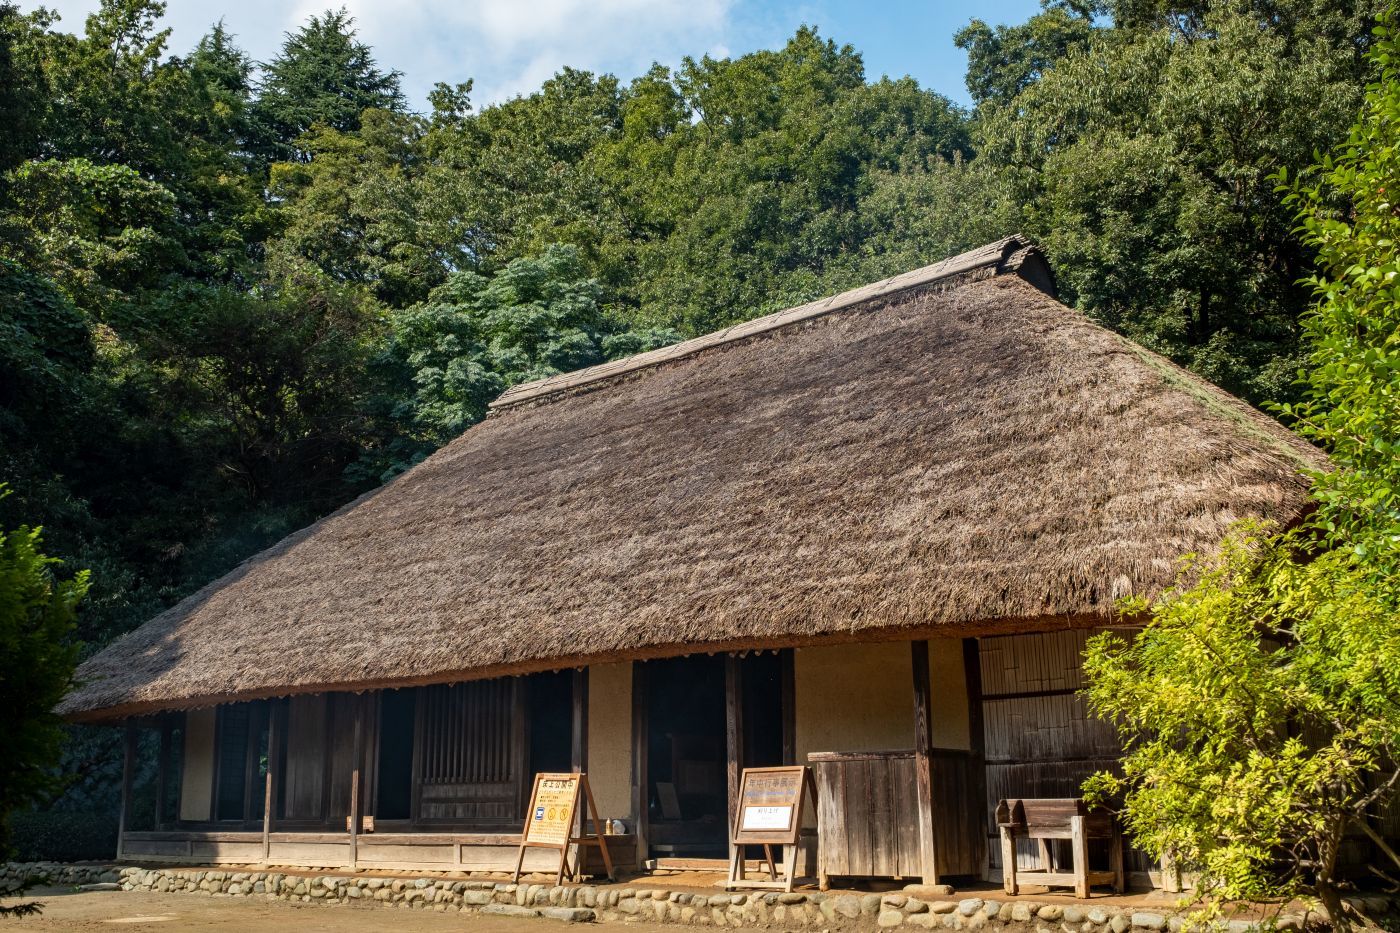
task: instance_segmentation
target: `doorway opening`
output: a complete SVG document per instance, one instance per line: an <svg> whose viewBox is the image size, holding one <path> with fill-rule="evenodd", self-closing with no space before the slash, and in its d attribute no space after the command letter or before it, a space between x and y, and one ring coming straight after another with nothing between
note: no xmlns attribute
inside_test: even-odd
<svg viewBox="0 0 1400 933"><path fill-rule="evenodd" d="M650 859L670 860L726 859L729 845L729 762L726 666L725 656L697 655L646 662L638 702L644 704L645 731L647 848ZM791 652L754 653L738 659L739 687L739 764L745 768L792 764L791 683Z"/></svg>
<svg viewBox="0 0 1400 933"><path fill-rule="evenodd" d="M725 724L725 676L723 656L698 655L646 662L645 701L647 713L648 839L651 856L666 858L723 858L727 852L728 839L727 766Z"/></svg>

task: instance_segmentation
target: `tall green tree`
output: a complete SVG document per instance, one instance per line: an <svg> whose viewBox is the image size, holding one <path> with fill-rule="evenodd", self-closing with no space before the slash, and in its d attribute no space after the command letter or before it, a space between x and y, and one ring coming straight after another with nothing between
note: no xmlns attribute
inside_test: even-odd
<svg viewBox="0 0 1400 933"><path fill-rule="evenodd" d="M396 111L404 109L405 100L400 87L400 72L380 70L368 45L357 40L352 18L344 8L313 16L300 29L288 34L278 55L264 66L264 74L253 114L262 135L258 150L269 161L307 160L309 153L297 145L298 138L319 123L338 131L353 131L359 127L361 113L368 108Z"/></svg>
<svg viewBox="0 0 1400 933"><path fill-rule="evenodd" d="M62 722L52 711L71 686L79 649L72 636L74 613L87 587L87 572L81 571L65 581L54 574L56 561L42 554L40 529L23 526L9 532L0 531L0 701L7 712L0 725L0 741L7 753L0 757L0 858L10 854L9 816L16 809L42 801L58 784L52 769L57 762L63 737ZM36 905L0 906L0 915L32 913ZM0 897L20 892L0 888Z"/></svg>
<svg viewBox="0 0 1400 933"><path fill-rule="evenodd" d="M1137 842L1155 855L1170 854L1200 874L1199 889L1214 902L1315 894L1339 927L1350 923L1339 893L1340 855L1347 835L1368 836L1378 856L1372 870L1385 879L1400 873L1400 858L1374 826L1395 803L1400 769L1400 510L1400 223L1393 202L1400 170L1400 43L1382 26L1371 58L1377 70L1361 116L1345 144L1285 192L1288 204L1299 211L1304 240L1317 251L1322 272L1309 280L1316 304L1304 320L1308 361L1305 401L1287 410L1302 432L1331 451L1334 468L1312 474L1317 513L1299 529L1271 535L1247 528L1201 576L1150 607L1150 623L1134 641L1106 635L1092 641L1086 660L1091 707L1117 722L1128 747L1123 776L1098 775L1091 789L1124 796L1124 817Z"/></svg>
<svg viewBox="0 0 1400 933"><path fill-rule="evenodd" d="M1292 230L1293 220L1269 178L1280 165L1296 170L1344 136L1365 82L1360 50L1381 3L1361 0L1339 4L1297 0L1259 5L1219 1L1194 3L1054 4L1024 27L993 34L975 28L962 35L972 54L971 86L988 88L977 113L979 154L1015 185L1026 231L1044 244L1055 264L1062 296L1099 320L1254 402L1293 397L1292 376L1301 361L1298 322L1309 296L1296 282L1310 270L1311 252ZM1101 24L1090 19L1095 12L1112 15Z"/></svg>
<svg viewBox="0 0 1400 933"><path fill-rule="evenodd" d="M489 403L512 385L548 377L675 342L680 336L666 329L631 330L606 315L600 305L601 286L586 271L577 247L553 244L538 257L516 259L491 278L469 271L455 273L424 302L391 314L392 335L376 365L389 392L383 403L389 420L397 427L391 444L367 458L360 468L381 470L386 476L402 471L486 416Z"/></svg>
<svg viewBox="0 0 1400 933"><path fill-rule="evenodd" d="M39 135L50 92L34 36L50 23L45 13L22 14L14 3L0 3L0 125L6 126L6 132L0 136L0 175L8 171L37 151ZM3 185L0 185L0 199L3 199Z"/></svg>

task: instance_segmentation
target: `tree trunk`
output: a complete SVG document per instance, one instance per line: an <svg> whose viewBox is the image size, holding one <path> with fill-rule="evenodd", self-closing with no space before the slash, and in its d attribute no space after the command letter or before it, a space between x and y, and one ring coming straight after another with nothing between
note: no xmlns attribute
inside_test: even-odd
<svg viewBox="0 0 1400 933"><path fill-rule="evenodd" d="M1346 915L1340 892L1334 884L1335 870L1345 830L1345 820L1339 820L1336 828L1320 840L1319 855L1315 885L1318 896L1334 929L1340 933L1347 933L1351 927L1350 919Z"/></svg>

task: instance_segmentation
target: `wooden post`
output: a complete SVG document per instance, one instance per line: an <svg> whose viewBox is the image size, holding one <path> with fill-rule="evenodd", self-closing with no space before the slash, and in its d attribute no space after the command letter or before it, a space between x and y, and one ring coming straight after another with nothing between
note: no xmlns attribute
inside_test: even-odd
<svg viewBox="0 0 1400 933"><path fill-rule="evenodd" d="M1084 816L1076 815L1070 817L1072 858L1073 865L1075 896L1081 899L1087 899L1090 893L1088 855L1088 842Z"/></svg>
<svg viewBox="0 0 1400 933"><path fill-rule="evenodd" d="M647 707L646 668L643 662L634 661L631 666L632 678L632 753L631 815L636 845L636 868L642 868L649 855L647 840L648 826L648 756L649 752Z"/></svg>
<svg viewBox="0 0 1400 933"><path fill-rule="evenodd" d="M1110 858L1111 868L1114 874L1113 883L1114 892L1120 894L1124 893L1126 885L1124 857L1123 835L1119 826L1116 821L1111 824Z"/></svg>
<svg viewBox="0 0 1400 933"><path fill-rule="evenodd" d="M742 659L733 653L725 655L726 760L727 764L728 822L731 827L737 826L744 755ZM731 841L730 852L731 861L737 857L742 868L744 858L743 846L735 846Z"/></svg>
<svg viewBox="0 0 1400 933"><path fill-rule="evenodd" d="M269 702L268 744L267 751L267 771L265 779L264 809L262 831L262 863L267 864L270 859L270 840L280 767L279 740L279 722L283 706L275 700Z"/></svg>
<svg viewBox="0 0 1400 933"><path fill-rule="evenodd" d="M167 807L167 787L169 780L169 766L172 742L172 723L169 714L161 716L160 727L160 740L157 767L154 828L158 831L165 828Z"/></svg>
<svg viewBox="0 0 1400 933"><path fill-rule="evenodd" d="M124 858L124 837L130 822L130 811L136 752L136 725L128 720L124 733L123 764L116 859L120 861Z"/></svg>
<svg viewBox="0 0 1400 933"><path fill-rule="evenodd" d="M362 698L357 698L354 715L352 772L351 777L349 829L349 859L351 869L358 867L358 840L361 806L360 802L363 750L363 705Z"/></svg>
<svg viewBox="0 0 1400 933"><path fill-rule="evenodd" d="M938 884L933 804L931 751L932 745L932 730L930 693L929 646L926 640L911 641L911 655L913 678L915 737L915 771L918 808L918 828L920 852L920 873L924 884Z"/></svg>
<svg viewBox="0 0 1400 933"><path fill-rule="evenodd" d="M795 666L795 649L783 649L780 653L781 691L782 747L782 765L798 765L796 746Z"/></svg>
<svg viewBox="0 0 1400 933"><path fill-rule="evenodd" d="M972 767L973 785L970 789L971 801L977 815L976 824L975 856L977 863L983 866L984 877L990 873L990 861L988 857L989 819L996 805L987 798L984 717L982 690L980 644L977 638L963 639L964 676L968 700L968 719L970 747L972 754Z"/></svg>
<svg viewBox="0 0 1400 933"><path fill-rule="evenodd" d="M587 772L588 726L588 670L584 668L572 671L572 724L571 769L578 773Z"/></svg>
<svg viewBox="0 0 1400 933"><path fill-rule="evenodd" d="M1016 873L1016 849L1013 836L1009 827L1000 826L1001 855L1003 867L1003 887L1006 894L1011 895L1018 895L1018 885Z"/></svg>

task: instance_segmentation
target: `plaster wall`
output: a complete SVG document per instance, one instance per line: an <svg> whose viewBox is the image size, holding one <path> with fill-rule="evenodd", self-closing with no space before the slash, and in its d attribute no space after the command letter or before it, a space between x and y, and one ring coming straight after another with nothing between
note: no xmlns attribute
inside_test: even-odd
<svg viewBox="0 0 1400 933"><path fill-rule="evenodd" d="M216 712L214 708L186 711L183 750L183 770L180 786L180 820L207 821L211 819L215 749L215 732Z"/></svg>
<svg viewBox="0 0 1400 933"><path fill-rule="evenodd" d="M631 788L632 666L630 662L592 665L589 669L588 698L588 737L587 750L589 783L603 819L626 819L630 816Z"/></svg>
<svg viewBox="0 0 1400 933"><path fill-rule="evenodd" d="M794 658L797 760L804 763L809 752L871 751L909 749L914 747L912 659L908 641L798 648ZM961 639L930 639L929 648L934 747L969 749L968 700Z"/></svg>

